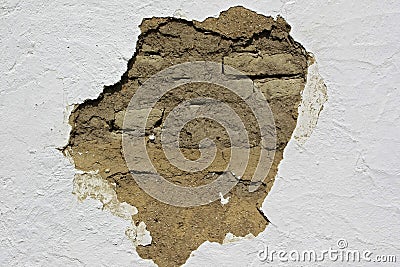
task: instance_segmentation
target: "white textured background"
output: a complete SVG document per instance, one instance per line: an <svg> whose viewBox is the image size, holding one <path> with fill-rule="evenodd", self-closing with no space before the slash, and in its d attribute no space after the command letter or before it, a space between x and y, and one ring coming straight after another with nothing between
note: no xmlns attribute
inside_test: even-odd
<svg viewBox="0 0 400 267"><path fill-rule="evenodd" d="M245 241L223 246L207 242L200 247L187 262L187 266L233 266L260 265L256 255L262 242L274 249L312 249L321 250L335 247L337 239L345 237L351 249L370 250L377 254L395 254L400 262L400 111L399 76L400 58L400 1L360 1L195 1L191 0L153 1L56 1L2 1L0 3L0 137L1 157L0 180L0 266L143 266L152 264L139 258L123 232L129 223L102 210L99 201L89 200L79 203L72 193L73 167L56 148L65 145L69 134L67 119L73 104L98 95L104 86L116 83L126 68L127 61L133 54L138 34L138 27L143 17L180 15L199 20L215 15L233 5L240 4L266 15L282 14L292 26L292 36L316 56L320 71L328 87L328 99L314 133L303 147L293 141L288 145L277 179L264 207L265 212L273 224L255 240Z"/></svg>

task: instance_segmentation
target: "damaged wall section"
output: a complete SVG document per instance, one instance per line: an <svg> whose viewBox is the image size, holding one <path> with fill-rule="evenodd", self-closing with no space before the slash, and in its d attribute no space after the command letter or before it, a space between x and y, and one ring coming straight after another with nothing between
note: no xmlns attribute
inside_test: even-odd
<svg viewBox="0 0 400 267"><path fill-rule="evenodd" d="M135 54L128 64L128 69L117 84L106 88L97 99L86 101L75 108L70 117L72 128L69 142L64 151L71 156L77 169L86 172L92 172L115 186L116 202L138 208L131 214L139 229L144 227L137 222L143 222L152 235L151 244L136 247L141 258L153 259L160 266L180 266L199 245L208 240L222 243L228 233L233 236L255 236L264 230L268 221L259 208L272 186L283 151L290 139L296 126L301 95L306 83L308 69L313 60L305 49L289 35L290 27L281 16L276 19L258 14L242 7L234 7L220 14L219 18L209 18L202 22L171 18L153 18L143 20ZM276 152L272 166L260 188L251 194L247 189L252 174L245 175L237 185L224 199L230 198L223 205L218 201L202 206L187 208L176 207L158 201L145 193L136 183L126 166L121 150L122 123L128 103L139 87L146 79L158 72L173 65L194 61L213 61L221 64L230 66L246 74L262 92L267 100L274 115L277 134ZM213 178L210 174L219 172L227 164L222 154L231 147L222 128L216 122L200 120L186 126L181 135L182 149L188 158L195 159L198 152L198 141L205 137L215 140L221 156L216 158L211 167L192 176L175 170L161 157L159 139L149 144L148 149L160 172L173 182L184 185L197 185L208 181ZM179 103L195 95L212 95L232 105L244 120L255 141L253 148L257 150L259 134L248 108L230 94L216 86L198 84L179 87L160 101L152 113L148 123L148 133L158 133L169 112ZM322 88L317 98L320 104L312 107L317 111L309 116L315 118L326 98ZM305 130L300 130L297 136L309 136L309 130L315 125L315 121ZM255 164L258 159L252 158L249 165ZM109 205L117 206L113 198Z"/></svg>

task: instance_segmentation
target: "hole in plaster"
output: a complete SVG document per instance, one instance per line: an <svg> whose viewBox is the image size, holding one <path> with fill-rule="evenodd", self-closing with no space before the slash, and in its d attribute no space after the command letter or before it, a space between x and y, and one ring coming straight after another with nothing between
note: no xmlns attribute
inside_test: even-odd
<svg viewBox="0 0 400 267"><path fill-rule="evenodd" d="M175 266L183 264L194 250L205 241L227 243L255 236L264 230L268 221L259 208L272 186L278 165L283 157L283 151L292 136L302 145L310 135L326 97L326 89L317 71L312 56L289 35L290 27L281 16L276 19L258 14L242 7L234 7L221 13L218 18L209 18L202 22L185 20L180 18L152 18L143 20L135 54L128 64L128 69L117 84L105 88L99 97L76 106L70 117L72 127L69 142L63 151L73 159L76 168L82 172L77 174L74 181L74 192L81 199L91 197L100 200L106 208L116 215L126 219L132 219L132 228L126 230L126 235L132 239L140 256L151 259L160 266ZM180 149L187 159L194 160L201 158L200 146L208 147L210 143L201 141L207 138L215 143L215 156L210 166L193 174L174 168L162 152L160 135L164 122L173 109L183 101L196 97L214 97L229 104L242 121L249 135L251 154L246 172L242 175L234 174L235 170L228 170L237 181L236 186L226 194L218 192L216 200L206 205L190 207L178 207L159 201L142 190L129 171L122 150L122 139L125 113L131 99L146 80L160 71L177 64L194 61L208 61L220 64L221 74L235 76L228 70L232 67L244 73L263 94L273 114L276 131L276 144L271 169L265 171L265 178L254 192L249 192L248 187L251 183L251 174L256 168L260 146L260 129L253 113L238 96L219 86L202 83L182 85L172 90L157 102L148 117L145 132L146 148L158 171L170 182L185 186L200 186L210 182L223 173L228 162L230 143L227 133L219 123L210 119L199 118L186 124L179 133ZM205 103L192 103L198 106Z"/></svg>

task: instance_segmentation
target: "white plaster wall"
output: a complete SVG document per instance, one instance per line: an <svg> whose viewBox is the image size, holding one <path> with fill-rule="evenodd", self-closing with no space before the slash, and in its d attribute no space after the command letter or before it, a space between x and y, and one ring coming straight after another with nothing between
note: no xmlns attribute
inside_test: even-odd
<svg viewBox="0 0 400 267"><path fill-rule="evenodd" d="M378 254L395 254L400 262L400 195L400 103L399 85L400 1L319 1L315 0L297 1L142 1L135 0L127 1L12 1L2 0L0 4L0 138L1 155L0 182L0 266L146 266L152 264L139 258L123 231L130 223L101 210L99 201L89 200L79 203L72 193L73 166L56 148L65 145L69 132L67 119L73 104L98 95L104 86L116 83L126 68L127 61L133 54L139 32L138 27L143 17L179 15L201 20L238 3L266 15L282 14L293 27L292 35L316 56L320 72L327 84L329 97L314 133L302 147L294 141L289 143L272 191L263 208L272 223L256 240L244 241L222 246L208 241L200 247L187 262L187 266L230 266L263 265L256 256L262 242L274 249L327 249L335 246L337 239L345 238L353 249L368 249ZM324 266L334 264L327 261Z"/></svg>

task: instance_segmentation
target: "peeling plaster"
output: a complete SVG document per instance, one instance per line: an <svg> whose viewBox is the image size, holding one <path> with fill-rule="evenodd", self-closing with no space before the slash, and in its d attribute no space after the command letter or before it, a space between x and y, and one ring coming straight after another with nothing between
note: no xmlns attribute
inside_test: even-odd
<svg viewBox="0 0 400 267"><path fill-rule="evenodd" d="M75 174L75 177L73 181L74 186L73 188L73 192L78 198L81 201L85 200L88 197L99 200L103 204L103 208L110 211L113 214L126 220L131 220L133 215L137 214L137 208L132 206L125 202L120 203L118 200L117 195L115 191L115 184L112 184L106 180L103 179L98 173L98 171L94 171L90 172L83 172Z"/></svg>
<svg viewBox="0 0 400 267"><path fill-rule="evenodd" d="M102 178L98 173L98 171L86 172L76 172L73 183L74 185L73 190L73 194L75 194L80 201L84 201L88 197L98 200L103 204L103 209L110 211L114 215L122 218L122 219L130 221L132 225L126 229L125 234L133 243L136 246L140 245L145 246L151 244L152 239L149 231L146 230L146 224L142 221L136 226L132 216L138 213L137 208L125 202L119 203L115 189L115 185Z"/></svg>
<svg viewBox="0 0 400 267"><path fill-rule="evenodd" d="M307 82L304 89L302 93L302 100L298 110L299 116L297 122L296 127L293 134L295 140L300 144L304 144L311 135L315 127L316 127L320 112L322 111L324 103L328 100L327 91L326 86L323 80L318 71L318 67L316 61L308 67Z"/></svg>
<svg viewBox="0 0 400 267"><path fill-rule="evenodd" d="M230 197L224 198L223 194L221 192L219 193L220 197L220 201L222 205L225 205L229 203L229 201Z"/></svg>
<svg viewBox="0 0 400 267"><path fill-rule="evenodd" d="M227 233L222 243L223 244L233 243L236 242L244 240L250 240L255 238L256 237L252 234L251 233L243 237L238 237L234 235L231 233Z"/></svg>

